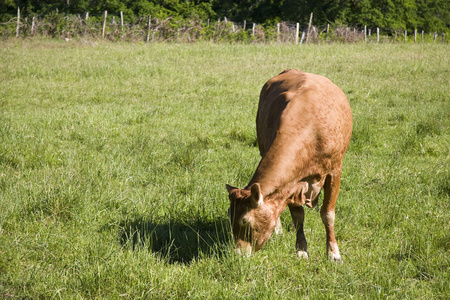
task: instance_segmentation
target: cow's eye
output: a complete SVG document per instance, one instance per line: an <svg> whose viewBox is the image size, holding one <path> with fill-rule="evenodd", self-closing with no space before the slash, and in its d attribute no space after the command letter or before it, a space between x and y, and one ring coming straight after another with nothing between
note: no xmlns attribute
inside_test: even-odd
<svg viewBox="0 0 450 300"><path fill-rule="evenodd" d="M242 217L244 218L241 218L239 222L241 226L247 226L250 222L250 218Z"/></svg>

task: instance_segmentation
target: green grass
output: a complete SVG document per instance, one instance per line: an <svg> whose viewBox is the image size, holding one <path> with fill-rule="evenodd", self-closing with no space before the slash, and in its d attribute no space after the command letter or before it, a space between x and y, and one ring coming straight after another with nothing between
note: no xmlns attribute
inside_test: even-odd
<svg viewBox="0 0 450 300"><path fill-rule="evenodd" d="M435 44L325 45L294 46L284 45L152 44L148 45L46 41L10 41L0 43L0 298L136 298L159 299L176 298L215 299L221 298L270 299L448 299L450 275L450 154L450 66L448 45ZM226 215L228 204L225 183L243 187L250 179L259 161L255 129L255 118L260 88L265 82L285 68L294 68L327 76L345 91L350 101L354 118L352 142L345 158L341 189L336 212L336 233L344 265L328 262L325 255L325 232L317 209L307 210L305 227L311 259L305 261L295 258L295 238L288 211L281 216L285 235L273 237L261 251L248 258L237 257L233 251Z"/></svg>

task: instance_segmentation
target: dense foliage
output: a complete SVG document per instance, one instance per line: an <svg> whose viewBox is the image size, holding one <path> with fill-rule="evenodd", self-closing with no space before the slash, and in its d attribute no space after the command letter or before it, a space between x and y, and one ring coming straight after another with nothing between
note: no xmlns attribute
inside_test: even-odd
<svg viewBox="0 0 450 300"><path fill-rule="evenodd" d="M189 19L227 18L234 21L241 21L245 20L265 24L272 24L279 21L290 21L307 23L312 11L314 15L314 24L322 25L328 23L350 24L354 26L361 26L365 25L387 29L400 29L434 31L446 31L450 26L450 1L446 0L260 0L256 1L250 0L239 1L235 0L135 0L39 0L35 1L25 0L0 0L1 19L5 20L14 17L18 6L26 15L45 15L56 11L69 14L81 14L88 12L92 15L100 15L105 9L111 14L118 14L121 10L126 15L136 15L140 16L149 14L156 17L173 17Z"/></svg>
<svg viewBox="0 0 450 300"><path fill-rule="evenodd" d="M272 24L281 20L307 23L311 12L314 14L314 24L334 23L375 26L387 29L418 29L428 31L444 31L450 27L450 2L446 0L260 0L256 1L250 0L239 1L235 0L131 0L120 1L116 0L39 0L35 1L25 0L0 0L1 19L12 18L15 14L18 6L27 15L45 15L56 11L69 14L80 14L88 12L92 15L100 15L105 9L111 14L117 14L121 11L126 15L145 15L149 14L156 17L171 17L202 19L227 17L234 21L246 21L268 24Z"/></svg>

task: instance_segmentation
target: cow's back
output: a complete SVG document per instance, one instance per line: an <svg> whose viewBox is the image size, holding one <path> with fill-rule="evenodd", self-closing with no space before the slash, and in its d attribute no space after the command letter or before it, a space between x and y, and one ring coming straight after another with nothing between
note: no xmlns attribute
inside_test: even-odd
<svg viewBox="0 0 450 300"><path fill-rule="evenodd" d="M277 151L287 155L305 156L312 162L321 161L325 168L333 168L336 163L340 163L349 145L352 128L352 116L348 101L342 90L325 77L293 70L287 70L268 81L264 86L261 92L257 116L257 131L260 153L263 157L274 143L272 152Z"/></svg>

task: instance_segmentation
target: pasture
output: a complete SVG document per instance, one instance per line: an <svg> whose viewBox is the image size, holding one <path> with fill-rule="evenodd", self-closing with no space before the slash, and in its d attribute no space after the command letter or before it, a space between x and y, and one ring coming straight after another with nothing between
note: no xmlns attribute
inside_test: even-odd
<svg viewBox="0 0 450 300"><path fill-rule="evenodd" d="M449 46L440 44L347 44L295 46L289 45L172 44L139 44L9 40L0 42L0 298L217 299L450 299L450 63ZM325 253L325 233L318 207L306 210L305 227L310 259L305 261L295 257L295 231L291 228L289 210L282 213L283 235L273 236L262 250L247 258L234 255L227 216L228 201L225 183L243 188L250 179L260 159L256 142L255 121L259 92L265 82L287 67L327 76L346 93L352 108L354 123L352 140L345 158L340 192L336 209L336 234L344 264L327 261Z"/></svg>

